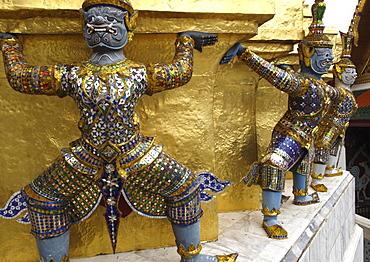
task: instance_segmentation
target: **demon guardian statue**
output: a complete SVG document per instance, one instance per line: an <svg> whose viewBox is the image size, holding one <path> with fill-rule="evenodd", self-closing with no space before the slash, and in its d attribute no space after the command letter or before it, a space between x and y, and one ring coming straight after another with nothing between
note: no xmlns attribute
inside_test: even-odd
<svg viewBox="0 0 370 262"><path fill-rule="evenodd" d="M32 66L28 65L23 55L19 40L13 35L1 33L2 50L4 57L6 75L12 88L20 92L30 94L69 96L73 98L80 112L79 128L81 132L80 138L70 143L69 148L62 149L62 153L55 162L28 185L12 196L5 209L0 210L0 217L11 218L17 216L23 209L28 211L29 218L23 217L24 223L29 219L32 225L32 233L36 238L41 260L45 262L56 261L68 261L69 237L69 230L72 225L88 217L103 198L106 208L105 216L114 252L121 214L117 204L121 194L134 211L149 217L167 217L172 225L181 261L236 261L237 254L218 256L201 255L200 234L201 200L210 196L201 192L206 188L214 192L221 192L230 182L218 180L213 174L206 172L195 174L163 152L162 146L154 144L153 137L142 136L135 107L141 96L152 94L184 85L191 79L193 64L193 49L201 50L203 46L212 45L217 41L217 35L190 31L181 33L175 43L176 52L173 61L168 64L160 63L147 66L127 59L123 52L123 47L132 39L138 14L132 7L128 0L86 0L83 4L81 11L84 18L84 34L87 45L92 49L92 55L89 61L64 65ZM10 212L17 203L22 203L22 209L15 212Z"/></svg>
<svg viewBox="0 0 370 262"><path fill-rule="evenodd" d="M271 64L240 44L236 44L227 51L220 63L225 64L230 62L235 56L239 56L248 66L278 89L289 94L288 110L275 126L272 134L272 138L266 154L262 160L254 164L250 172L243 180L249 186L256 183L262 187L262 212L264 216L262 225L268 236L275 239L287 239L287 232L279 222L277 218L280 212L282 193L285 187L286 172L290 170L293 174L293 190L294 198L293 203L300 206L318 203L319 199L317 192L309 194L307 188L311 162L308 153L312 146L320 122L328 109L331 100L338 100L341 95L339 91L324 83L321 78L323 74L327 73L332 64L333 58L331 41L323 33L324 27L322 19L326 6L322 1L317 0L312 7L313 21L309 28L309 33L299 44L299 53L301 72L296 72L291 68L280 68Z"/></svg>
<svg viewBox="0 0 370 262"><path fill-rule="evenodd" d="M350 117L357 111L357 104L355 98L350 89L351 85L353 85L357 77L356 67L355 66L350 59L353 37L351 34L346 34L341 32L342 44L343 47L341 56L339 61L334 64L335 87L341 90L343 94L341 100L332 102L330 109L320 123L317 137L315 141L315 155L311 186L318 192L326 192L328 188L320 181L325 177L329 177L342 175L342 169L337 167L337 164L340 150L343 145L345 132L349 124Z"/></svg>

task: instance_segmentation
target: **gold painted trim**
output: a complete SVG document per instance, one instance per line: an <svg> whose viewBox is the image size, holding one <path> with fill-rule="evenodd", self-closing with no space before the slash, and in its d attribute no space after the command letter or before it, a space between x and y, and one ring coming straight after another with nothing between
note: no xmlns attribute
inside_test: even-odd
<svg viewBox="0 0 370 262"><path fill-rule="evenodd" d="M348 32L352 35L354 36L354 45L357 46L358 46L359 35L358 31L358 27L362 14L363 16L362 12L366 3L367 0L359 0L358 5L357 3L356 9L354 13L354 15L350 24Z"/></svg>
<svg viewBox="0 0 370 262"><path fill-rule="evenodd" d="M311 186L315 191L320 192L327 192L328 189L327 188L324 184L319 184L315 185L311 184Z"/></svg>
<svg viewBox="0 0 370 262"><path fill-rule="evenodd" d="M334 165L327 165L326 168L326 170L334 170L335 166L334 168Z"/></svg>
<svg viewBox="0 0 370 262"><path fill-rule="evenodd" d="M4 44L8 42L9 43L13 43L11 42L15 43L19 42L17 43L20 44L19 40L15 38L3 38L5 39L0 39L0 43L2 47L2 48L3 53L5 51L4 46Z"/></svg>
<svg viewBox="0 0 370 262"><path fill-rule="evenodd" d="M319 173L321 174L317 174L315 171L312 175L312 178L315 179L323 179L324 178L323 174Z"/></svg>
<svg viewBox="0 0 370 262"><path fill-rule="evenodd" d="M180 245L177 251L180 256L186 258L191 258L197 255L201 252L202 248L202 247L199 243L197 248L194 246L196 245L190 244L187 251L184 246L180 244Z"/></svg>
<svg viewBox="0 0 370 262"><path fill-rule="evenodd" d="M277 224L271 226L267 226L264 221L262 225L262 226L265 231L270 238L277 239L286 239L288 238L288 234L287 232L281 225Z"/></svg>
<svg viewBox="0 0 370 262"><path fill-rule="evenodd" d="M340 176L344 173L343 172L342 168L339 168L337 173L330 174L326 174L325 172L325 176L327 177L331 177Z"/></svg>
<svg viewBox="0 0 370 262"><path fill-rule="evenodd" d="M242 54L240 55L241 59L249 59L253 58L254 53L249 49L248 48L244 48L242 51Z"/></svg>
<svg viewBox="0 0 370 262"><path fill-rule="evenodd" d="M307 196L308 194L308 189L307 187L304 191L303 189L297 190L294 186L293 189L293 194L296 196Z"/></svg>
<svg viewBox="0 0 370 262"><path fill-rule="evenodd" d="M130 139L123 143L119 144L115 144L116 147L121 147L129 143L135 138L139 135L141 134L138 130ZM87 144L95 149L99 150L104 144L97 146L93 145L89 140L84 137L79 138L82 139L83 139L86 144ZM128 153L132 151L131 149L130 151L126 152ZM83 147L81 143L79 144Z"/></svg>
<svg viewBox="0 0 370 262"><path fill-rule="evenodd" d="M146 152L142 155L137 157L137 158L131 161L126 163L127 164L120 164L120 161L124 160L124 158L128 158L127 157L136 147L135 148L131 150L126 154L121 157L120 156L117 160L120 166L118 167L121 169L125 169L129 167L133 166L141 161L145 156L149 154L154 147L154 138L151 142L151 144L148 148ZM143 168L139 168L141 169L135 170L138 171Z"/></svg>
<svg viewBox="0 0 370 262"><path fill-rule="evenodd" d="M40 201L46 202L50 202L51 200L44 197L38 194L28 185L23 189L27 196L33 199Z"/></svg>
<svg viewBox="0 0 370 262"><path fill-rule="evenodd" d="M312 198L311 200L306 200L302 201L294 199L293 202L293 204L300 206L305 206L315 204L320 202L319 196L318 196L317 192L315 192L311 194Z"/></svg>
<svg viewBox="0 0 370 262"><path fill-rule="evenodd" d="M216 255L216 256L218 260L216 261L221 262L232 262L236 261L236 260L238 256L238 254L236 253L231 253L233 254L223 255Z"/></svg>
<svg viewBox="0 0 370 262"><path fill-rule="evenodd" d="M267 216L276 216L280 214L281 212L279 208L278 209L275 207L270 211L268 207L266 206L265 205L261 211L262 213L263 214Z"/></svg>

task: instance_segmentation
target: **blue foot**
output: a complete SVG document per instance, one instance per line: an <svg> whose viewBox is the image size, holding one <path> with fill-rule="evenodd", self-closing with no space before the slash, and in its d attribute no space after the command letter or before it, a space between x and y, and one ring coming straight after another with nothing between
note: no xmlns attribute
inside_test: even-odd
<svg viewBox="0 0 370 262"><path fill-rule="evenodd" d="M318 195L316 192L306 196L295 196L293 202L293 204L302 206L307 205L318 203L320 202L320 200Z"/></svg>
<svg viewBox="0 0 370 262"><path fill-rule="evenodd" d="M236 253L231 253L233 254L223 255L219 255L213 256L200 254L192 258L183 258L182 257L181 262L219 262L234 262L238 256L238 254Z"/></svg>

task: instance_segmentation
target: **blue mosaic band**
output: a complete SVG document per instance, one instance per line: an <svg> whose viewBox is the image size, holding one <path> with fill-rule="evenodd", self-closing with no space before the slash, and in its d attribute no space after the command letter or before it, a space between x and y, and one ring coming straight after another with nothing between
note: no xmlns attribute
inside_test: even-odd
<svg viewBox="0 0 370 262"><path fill-rule="evenodd" d="M287 171L272 165L261 165L259 171L261 175L259 176L258 183L261 187L263 189L267 189L275 191L283 191L285 187L286 173Z"/></svg>

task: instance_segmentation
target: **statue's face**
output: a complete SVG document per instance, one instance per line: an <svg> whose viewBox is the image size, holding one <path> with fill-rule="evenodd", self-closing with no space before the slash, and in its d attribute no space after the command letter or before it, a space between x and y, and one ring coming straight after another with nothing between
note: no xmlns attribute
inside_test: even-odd
<svg viewBox="0 0 370 262"><path fill-rule="evenodd" d="M315 49L315 53L312 55L311 60L311 67L314 72L321 75L328 73L329 70L333 62L334 57L331 48L322 48L316 47Z"/></svg>
<svg viewBox="0 0 370 262"><path fill-rule="evenodd" d="M342 74L341 75L342 79L341 79L344 84L350 85L354 84L355 81L357 77L357 73L355 68L344 68L344 70Z"/></svg>
<svg viewBox="0 0 370 262"><path fill-rule="evenodd" d="M90 9L86 12L82 12L85 20L84 33L86 44L91 48L100 47L98 46L107 47L113 49L120 49L127 44L128 38L127 29L125 25L125 17L128 13L120 9L113 7L102 6L98 6Z"/></svg>

